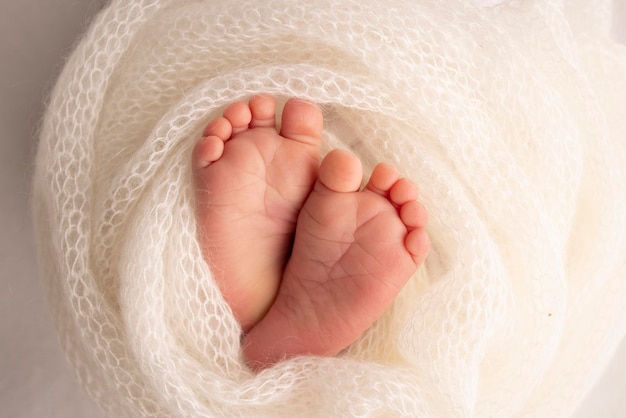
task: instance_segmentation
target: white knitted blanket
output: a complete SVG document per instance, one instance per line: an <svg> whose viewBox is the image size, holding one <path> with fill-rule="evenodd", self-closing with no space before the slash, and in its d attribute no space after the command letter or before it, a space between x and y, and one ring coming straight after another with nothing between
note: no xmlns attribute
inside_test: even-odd
<svg viewBox="0 0 626 418"><path fill-rule="evenodd" d="M489 7L469 1L409 0L115 0L101 13L72 54L52 94L42 130L34 181L34 206L40 262L63 346L84 387L109 416L347 417L352 416L463 417L556 417L570 414L606 365L626 330L626 49L611 39L611 1L505 1ZM227 104L259 92L306 98L322 104L326 120L324 148L348 148L362 157L366 170L381 160L391 163L418 184L430 214L431 255L384 317L337 358L294 358L256 375L247 369L240 354L240 330L215 284L197 243L189 155L204 125Z"/></svg>

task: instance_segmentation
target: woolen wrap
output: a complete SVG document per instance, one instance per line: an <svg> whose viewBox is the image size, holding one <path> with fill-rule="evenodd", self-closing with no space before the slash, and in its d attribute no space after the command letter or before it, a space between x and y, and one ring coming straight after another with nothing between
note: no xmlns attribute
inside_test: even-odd
<svg viewBox="0 0 626 418"><path fill-rule="evenodd" d="M489 6L458 0L327 0L305 1L283 0L115 0L99 14L70 57L51 95L41 132L33 190L39 258L61 342L82 384L109 417L302 417L394 416L423 417L556 417L570 414L603 370L626 332L626 49L611 38L611 1L505 1ZM231 103L258 93L276 94L280 103L292 95L320 103L326 119L322 150L349 148L363 160L366 171L385 160L418 185L429 212L432 252L384 316L353 345L335 358L296 357L256 374L247 368L240 349L241 330L212 277L196 238L191 152L205 124Z"/></svg>

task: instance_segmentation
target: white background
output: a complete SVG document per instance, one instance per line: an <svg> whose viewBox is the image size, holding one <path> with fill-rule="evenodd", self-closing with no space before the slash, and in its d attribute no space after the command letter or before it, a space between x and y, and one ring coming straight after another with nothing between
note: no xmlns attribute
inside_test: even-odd
<svg viewBox="0 0 626 418"><path fill-rule="evenodd" d="M0 361L0 417L18 417L73 418L96 417L100 414L75 381L56 340L43 293L36 272L29 204L29 186L38 123L42 114L46 95L56 78L70 49L96 12L105 5L106 0L0 0ZM626 417L626 401L621 398L626 392L626 341L621 347L615 360L604 377L582 406L576 418L610 418ZM626 41L626 0L617 0L621 10L620 38Z"/></svg>

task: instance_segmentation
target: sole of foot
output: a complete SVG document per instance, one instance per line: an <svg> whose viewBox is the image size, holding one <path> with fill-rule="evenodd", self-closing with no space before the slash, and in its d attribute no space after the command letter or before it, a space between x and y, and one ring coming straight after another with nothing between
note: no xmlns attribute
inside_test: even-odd
<svg viewBox="0 0 626 418"><path fill-rule="evenodd" d="M319 169L319 178L299 215L293 251L286 268L278 295L268 314L243 339L244 356L252 369L261 370L283 359L299 355L333 356L351 344L385 312L405 284L423 262L430 248L430 242L426 231L427 211L418 200L418 189L408 180L400 177L395 169L385 164L380 164L374 169L367 185L361 191L362 169L359 159L353 154L335 149L324 158Z"/></svg>
<svg viewBox="0 0 626 418"><path fill-rule="evenodd" d="M264 316L276 296L285 264L290 253L298 215L317 178L323 122L322 113L317 105L303 100L291 99L285 103L279 130L276 121L276 102L272 96L258 95L245 102L236 102L226 108L222 116L211 121L204 130L202 139L196 144L193 154L194 177L198 234L204 255L224 297L245 332Z"/></svg>

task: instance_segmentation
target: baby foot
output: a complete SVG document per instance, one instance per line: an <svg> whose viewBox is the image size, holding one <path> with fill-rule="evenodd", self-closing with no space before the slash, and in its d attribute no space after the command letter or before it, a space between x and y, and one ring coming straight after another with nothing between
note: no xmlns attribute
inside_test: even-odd
<svg viewBox="0 0 626 418"><path fill-rule="evenodd" d="M285 264L290 253L298 214L317 177L323 119L320 109L315 104L291 98L285 105L279 134L276 127L276 105L273 97L261 95L252 98L249 103L239 102L230 105L220 117L209 123L203 133L203 137L195 147L193 157L199 239L206 259L226 300L245 331L261 319L275 298Z"/></svg>
<svg viewBox="0 0 626 418"><path fill-rule="evenodd" d="M417 201L418 191L410 181L400 178L393 168L383 163L377 166L363 191L359 191L362 177L361 163L355 155L335 149L324 159L319 169L319 179L303 207L299 217L293 251L286 268L278 295L268 314L246 336L243 342L244 355L252 368L261 369L287 357L304 354L321 355L335 355L352 343L381 316L426 257L430 244L425 228L427 217L426 209Z"/></svg>

